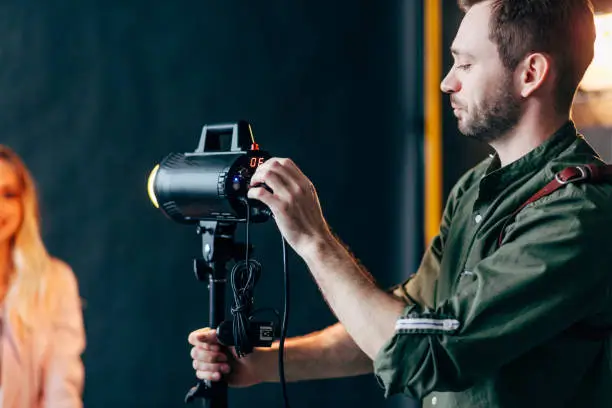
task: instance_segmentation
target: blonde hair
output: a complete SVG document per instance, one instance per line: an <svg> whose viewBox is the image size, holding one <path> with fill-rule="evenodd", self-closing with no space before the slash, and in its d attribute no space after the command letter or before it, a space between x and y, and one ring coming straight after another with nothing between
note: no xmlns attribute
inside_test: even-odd
<svg viewBox="0 0 612 408"><path fill-rule="evenodd" d="M40 309L45 287L43 278L49 271L51 260L43 242L40 231L40 217L39 206L35 183L30 173L21 158L10 148L0 144L0 161L4 161L11 165L19 179L21 190L22 219L20 226L15 235L11 240L11 252L14 270L10 279L5 303L7 310L11 316L15 317L18 333L24 335L26 330L30 330L33 314Z"/></svg>

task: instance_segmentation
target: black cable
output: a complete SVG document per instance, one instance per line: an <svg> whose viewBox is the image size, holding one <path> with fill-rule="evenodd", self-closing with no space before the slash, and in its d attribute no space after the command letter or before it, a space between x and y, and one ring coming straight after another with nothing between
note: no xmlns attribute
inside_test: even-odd
<svg viewBox="0 0 612 408"><path fill-rule="evenodd" d="M253 347L248 334L252 314L254 290L255 285L261 273L261 266L255 259L249 259L249 240L250 208L247 200L244 201L247 207L246 232L246 241L245 260L242 262L237 262L232 269L230 276L230 285L232 289L234 297L234 303L230 311L234 317L232 321L234 344L235 350L238 357L243 357L252 351Z"/></svg>
<svg viewBox="0 0 612 408"><path fill-rule="evenodd" d="M248 200L242 201L246 206L246 247L245 261L235 265L231 274L231 286L234 293L235 304L231 311L234 316L233 326L235 350L238 357L242 357L252 351L252 346L248 336L249 319L258 311L252 311L253 301L253 290L261 271L261 265L256 261L249 258L249 244L250 208ZM285 408L290 408L285 377L284 360L284 346L288 327L290 304L290 284L287 254L287 244L281 232L283 256L284 294L284 308L279 345L279 358L278 363L280 380ZM270 217L274 219L274 215L270 213ZM278 313L274 311L277 317Z"/></svg>
<svg viewBox="0 0 612 408"><path fill-rule="evenodd" d="M281 332L279 347L279 374L285 408L290 408L287 391L284 367L284 344L287 333L289 308L290 303L289 286L289 278L287 256L286 241L281 235L282 239L283 257L284 288L284 311Z"/></svg>

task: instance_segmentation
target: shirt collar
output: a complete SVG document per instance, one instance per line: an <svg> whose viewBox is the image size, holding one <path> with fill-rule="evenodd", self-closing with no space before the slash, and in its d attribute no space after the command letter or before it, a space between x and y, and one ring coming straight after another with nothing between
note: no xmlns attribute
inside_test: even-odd
<svg viewBox="0 0 612 408"><path fill-rule="evenodd" d="M534 149L517 160L501 168L499 157L495 154L480 183L481 190L484 189L489 193L495 193L502 190L516 179L531 173L535 173L543 168L563 151L576 141L578 134L573 121L568 120L544 142Z"/></svg>

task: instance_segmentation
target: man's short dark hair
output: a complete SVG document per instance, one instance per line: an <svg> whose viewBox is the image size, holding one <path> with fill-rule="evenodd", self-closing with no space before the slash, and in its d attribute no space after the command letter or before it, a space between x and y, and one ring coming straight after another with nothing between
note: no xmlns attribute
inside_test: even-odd
<svg viewBox="0 0 612 408"><path fill-rule="evenodd" d="M489 1L491 6L490 38L497 46L501 61L506 68L513 71L524 57L533 52L541 52L551 56L558 77L556 85L556 107L559 112L569 111L578 86L594 57L595 28L593 6L590 0L458 0L459 7L465 12L474 5Z"/></svg>

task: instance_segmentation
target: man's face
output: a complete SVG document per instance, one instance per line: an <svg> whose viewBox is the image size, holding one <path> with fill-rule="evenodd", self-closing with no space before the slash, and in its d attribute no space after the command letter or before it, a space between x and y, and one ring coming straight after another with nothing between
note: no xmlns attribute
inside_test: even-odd
<svg viewBox="0 0 612 408"><path fill-rule="evenodd" d="M463 19L451 48L454 59L454 65L441 84L442 91L449 94L454 113L458 120L458 127L461 133L485 142L491 142L501 137L518 123L521 115L521 100L514 89L513 75L502 64L496 46L489 38L490 7L488 1L471 7Z"/></svg>

